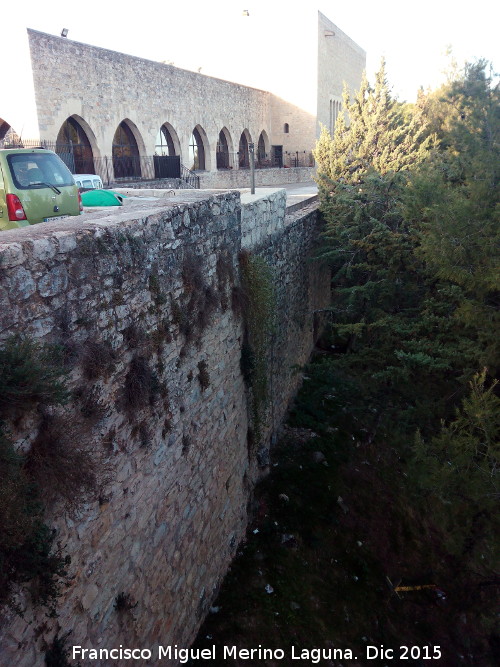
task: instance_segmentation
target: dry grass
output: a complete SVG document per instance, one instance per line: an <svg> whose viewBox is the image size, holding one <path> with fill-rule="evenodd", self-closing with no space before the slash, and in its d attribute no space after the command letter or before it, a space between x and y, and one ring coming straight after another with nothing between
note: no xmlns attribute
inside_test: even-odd
<svg viewBox="0 0 500 667"><path fill-rule="evenodd" d="M79 424L59 416L45 415L37 436L26 458L25 469L28 476L41 491L41 496L48 505L58 500L63 502L66 510L73 514L82 503L97 499L100 487L106 482L109 473L109 466L105 461L103 454L93 450L88 439Z"/></svg>

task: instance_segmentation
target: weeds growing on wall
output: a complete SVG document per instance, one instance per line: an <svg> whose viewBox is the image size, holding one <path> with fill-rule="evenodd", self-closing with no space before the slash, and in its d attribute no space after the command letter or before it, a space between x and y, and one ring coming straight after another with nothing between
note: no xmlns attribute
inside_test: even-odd
<svg viewBox="0 0 500 667"><path fill-rule="evenodd" d="M123 393L124 404L128 412L134 412L149 405L152 406L157 401L160 391L160 384L156 375L150 367L145 356L137 355L131 361L128 373L126 377Z"/></svg>
<svg viewBox="0 0 500 667"><path fill-rule="evenodd" d="M53 551L54 534L43 521L43 508L38 487L30 478L25 469L23 457L16 452L13 445L4 434L0 434L0 604L10 604L17 612L22 613L13 602L12 596L16 586L28 584L28 589L34 603L46 606L52 614L58 595L57 580L65 574L66 561L58 551Z"/></svg>
<svg viewBox="0 0 500 667"><path fill-rule="evenodd" d="M63 379L66 373L63 364L63 358L62 349L57 346L47 345L42 345L28 338L18 335L14 335L7 340L4 346L0 351L0 418L14 418L39 403L49 404L61 404L66 402L68 395Z"/></svg>
<svg viewBox="0 0 500 667"><path fill-rule="evenodd" d="M73 512L84 502L98 495L98 490L105 468L104 461L99 460L98 456L90 451L90 445L82 435L78 425L70 423L63 417L52 415L45 415L40 426L38 433L26 457L24 467L31 481L38 488L43 490L44 502L51 503L58 500L63 502L66 511Z"/></svg>
<svg viewBox="0 0 500 667"><path fill-rule="evenodd" d="M271 272L270 268L262 258L251 254L246 251L242 251L239 256L242 287L242 296L241 300L245 327L245 339L242 347L241 366L243 376L247 384L251 389L252 420L253 440L258 444L260 440L265 408L268 395L268 363L274 319L275 297Z"/></svg>
<svg viewBox="0 0 500 667"><path fill-rule="evenodd" d="M115 599L114 608L117 613L122 613L130 611L136 607L137 607L138 603L136 600L134 603L134 600L130 593L120 592Z"/></svg>
<svg viewBox="0 0 500 667"><path fill-rule="evenodd" d="M205 360L201 360L198 364L198 381L203 392L210 386L210 378L208 370L208 366Z"/></svg>
<svg viewBox="0 0 500 667"><path fill-rule="evenodd" d="M47 649L45 653L45 663L46 667L68 667L75 664L74 661L70 661L70 650L67 644L67 639L71 631L61 636L57 635L54 638L51 645ZM77 667L79 667L81 663L77 662Z"/></svg>
<svg viewBox="0 0 500 667"><path fill-rule="evenodd" d="M83 417L88 421L89 425L95 424L103 419L107 412L107 408L102 399L102 388L97 384L90 387L82 386L74 392L74 396L80 403L80 411Z"/></svg>
<svg viewBox="0 0 500 667"><path fill-rule="evenodd" d="M108 375L113 371L116 356L109 342L91 342L87 343L82 355L82 364L84 377L88 380L95 380Z"/></svg>
<svg viewBox="0 0 500 667"><path fill-rule="evenodd" d="M216 273L218 290L221 304L221 308L224 312L228 309L230 302L227 293L227 286L233 286L235 280L233 263L229 251L226 249L222 249L218 257L216 265Z"/></svg>
<svg viewBox="0 0 500 667"><path fill-rule="evenodd" d="M67 508L74 508L94 491L97 483L99 463L83 445L84 439L76 426L68 426L68 420L52 414L52 408L66 403L70 395L65 384L68 371L65 367L63 350L57 346L40 343L26 337L15 335L8 339L0 352L0 604L8 603L20 613L14 602L13 594L20 585L26 587L34 603L45 606L54 614L58 593L58 580L65 575L66 561L59 550L53 551L54 533L44 522L44 505L53 500L63 500ZM9 438L8 425L14 423L37 407L43 416L41 426L27 454L19 453Z"/></svg>

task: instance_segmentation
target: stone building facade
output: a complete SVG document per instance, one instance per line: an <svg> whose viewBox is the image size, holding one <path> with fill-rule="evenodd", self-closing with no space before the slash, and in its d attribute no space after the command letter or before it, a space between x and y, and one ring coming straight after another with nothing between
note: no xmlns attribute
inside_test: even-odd
<svg viewBox="0 0 500 667"><path fill-rule="evenodd" d="M270 92L89 45L32 30L28 32L38 129L37 139L60 153L74 173L100 172L106 182L124 177L155 178L164 176L163 170L176 161L155 161L154 156L176 157L181 164L205 176L205 186L227 187L240 180L230 173L250 166L249 146L254 143L257 168L284 167L295 169L312 166L311 152L319 132L319 123L332 127L332 100L340 101L344 81L352 91L358 86L365 64L365 53L322 14L318 13L317 52L306 50L302 56L311 79L317 79L317 115L305 110L311 104L294 104ZM0 102L0 141L10 128L20 133L14 109L3 110ZM270 178L270 184L297 180L291 173ZM299 77L296 87L300 93L301 81Z"/></svg>

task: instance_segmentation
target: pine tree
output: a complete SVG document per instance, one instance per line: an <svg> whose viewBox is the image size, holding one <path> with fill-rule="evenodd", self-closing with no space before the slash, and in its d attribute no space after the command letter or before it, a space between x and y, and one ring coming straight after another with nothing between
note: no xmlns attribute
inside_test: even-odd
<svg viewBox="0 0 500 667"><path fill-rule="evenodd" d="M407 403L413 399L407 392L419 389L434 395L444 395L442 382L464 365L470 353L470 344L462 342L463 330L449 318L458 306L456 293L427 272L417 249L420 242L420 230L405 214L405 198L411 172L429 156L434 139L424 121L422 107L404 107L391 98L382 63L373 90L364 79L353 103L345 94L345 105L349 119L339 118L332 138L324 129L316 150L321 207L325 220L325 229L319 256L332 267L332 321L335 343L356 354L356 362L362 372L370 369L369 376L399 392L400 399Z"/></svg>
<svg viewBox="0 0 500 667"><path fill-rule="evenodd" d="M489 576L499 567L500 545L496 539L500 525L498 506L500 495L500 400L495 393L498 382L487 383L485 369L471 380L469 394L463 399L461 408L456 410L455 417L447 423L443 422L439 433L428 440L417 434L414 457L414 473L430 510L446 529L445 533L448 549L478 573Z"/></svg>
<svg viewBox="0 0 500 667"><path fill-rule="evenodd" d="M429 160L413 176L407 191L405 217L421 229L419 253L430 271L440 278L452 283L461 291L460 304L454 315L464 326L475 331L478 365L487 365L492 374L499 370L500 356L498 331L500 327L500 217L499 193L500 173L500 87L496 85L485 61L479 61L465 66L463 74L429 97L424 106L424 110L437 132L440 145Z"/></svg>

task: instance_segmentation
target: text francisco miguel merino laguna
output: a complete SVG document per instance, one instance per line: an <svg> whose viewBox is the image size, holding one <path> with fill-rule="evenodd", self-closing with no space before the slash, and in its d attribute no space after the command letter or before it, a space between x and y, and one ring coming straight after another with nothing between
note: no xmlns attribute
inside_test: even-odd
<svg viewBox="0 0 500 667"><path fill-rule="evenodd" d="M354 655L350 649L332 648L302 648L291 646L288 650L263 648L260 644L257 648L239 648L235 646L223 646L200 649L188 648L181 648L176 645L163 646L159 645L153 649L128 648L121 645L117 648L107 649L84 648L80 646L72 646L72 660L84 659L88 661L99 660L140 660L149 661L174 660L181 664L185 664L190 660L215 660L217 656L226 659L255 660L306 660L310 664L317 664L324 660L340 659L344 660L357 660L358 656ZM438 660L441 656L440 646L400 646L396 648L386 648L382 645L377 646L367 645L363 657L367 660L383 659L388 660L408 659L409 655L413 658L423 658L429 660Z"/></svg>
<svg viewBox="0 0 500 667"><path fill-rule="evenodd" d="M176 645L172 646L158 646L153 649L126 648L120 644L119 648L105 649L84 648L80 646L72 646L72 652L71 656L73 660L83 659L88 661L115 660L175 660L184 665L190 660L214 660L220 655L223 659L258 660L282 660L289 658L296 660L308 660L310 664L317 664L322 660L335 658L350 659L354 658L350 649L301 649L293 646L286 652L282 649L270 649L264 648L260 645L256 648L239 648L235 646L223 646L200 649L186 648L181 648Z"/></svg>

